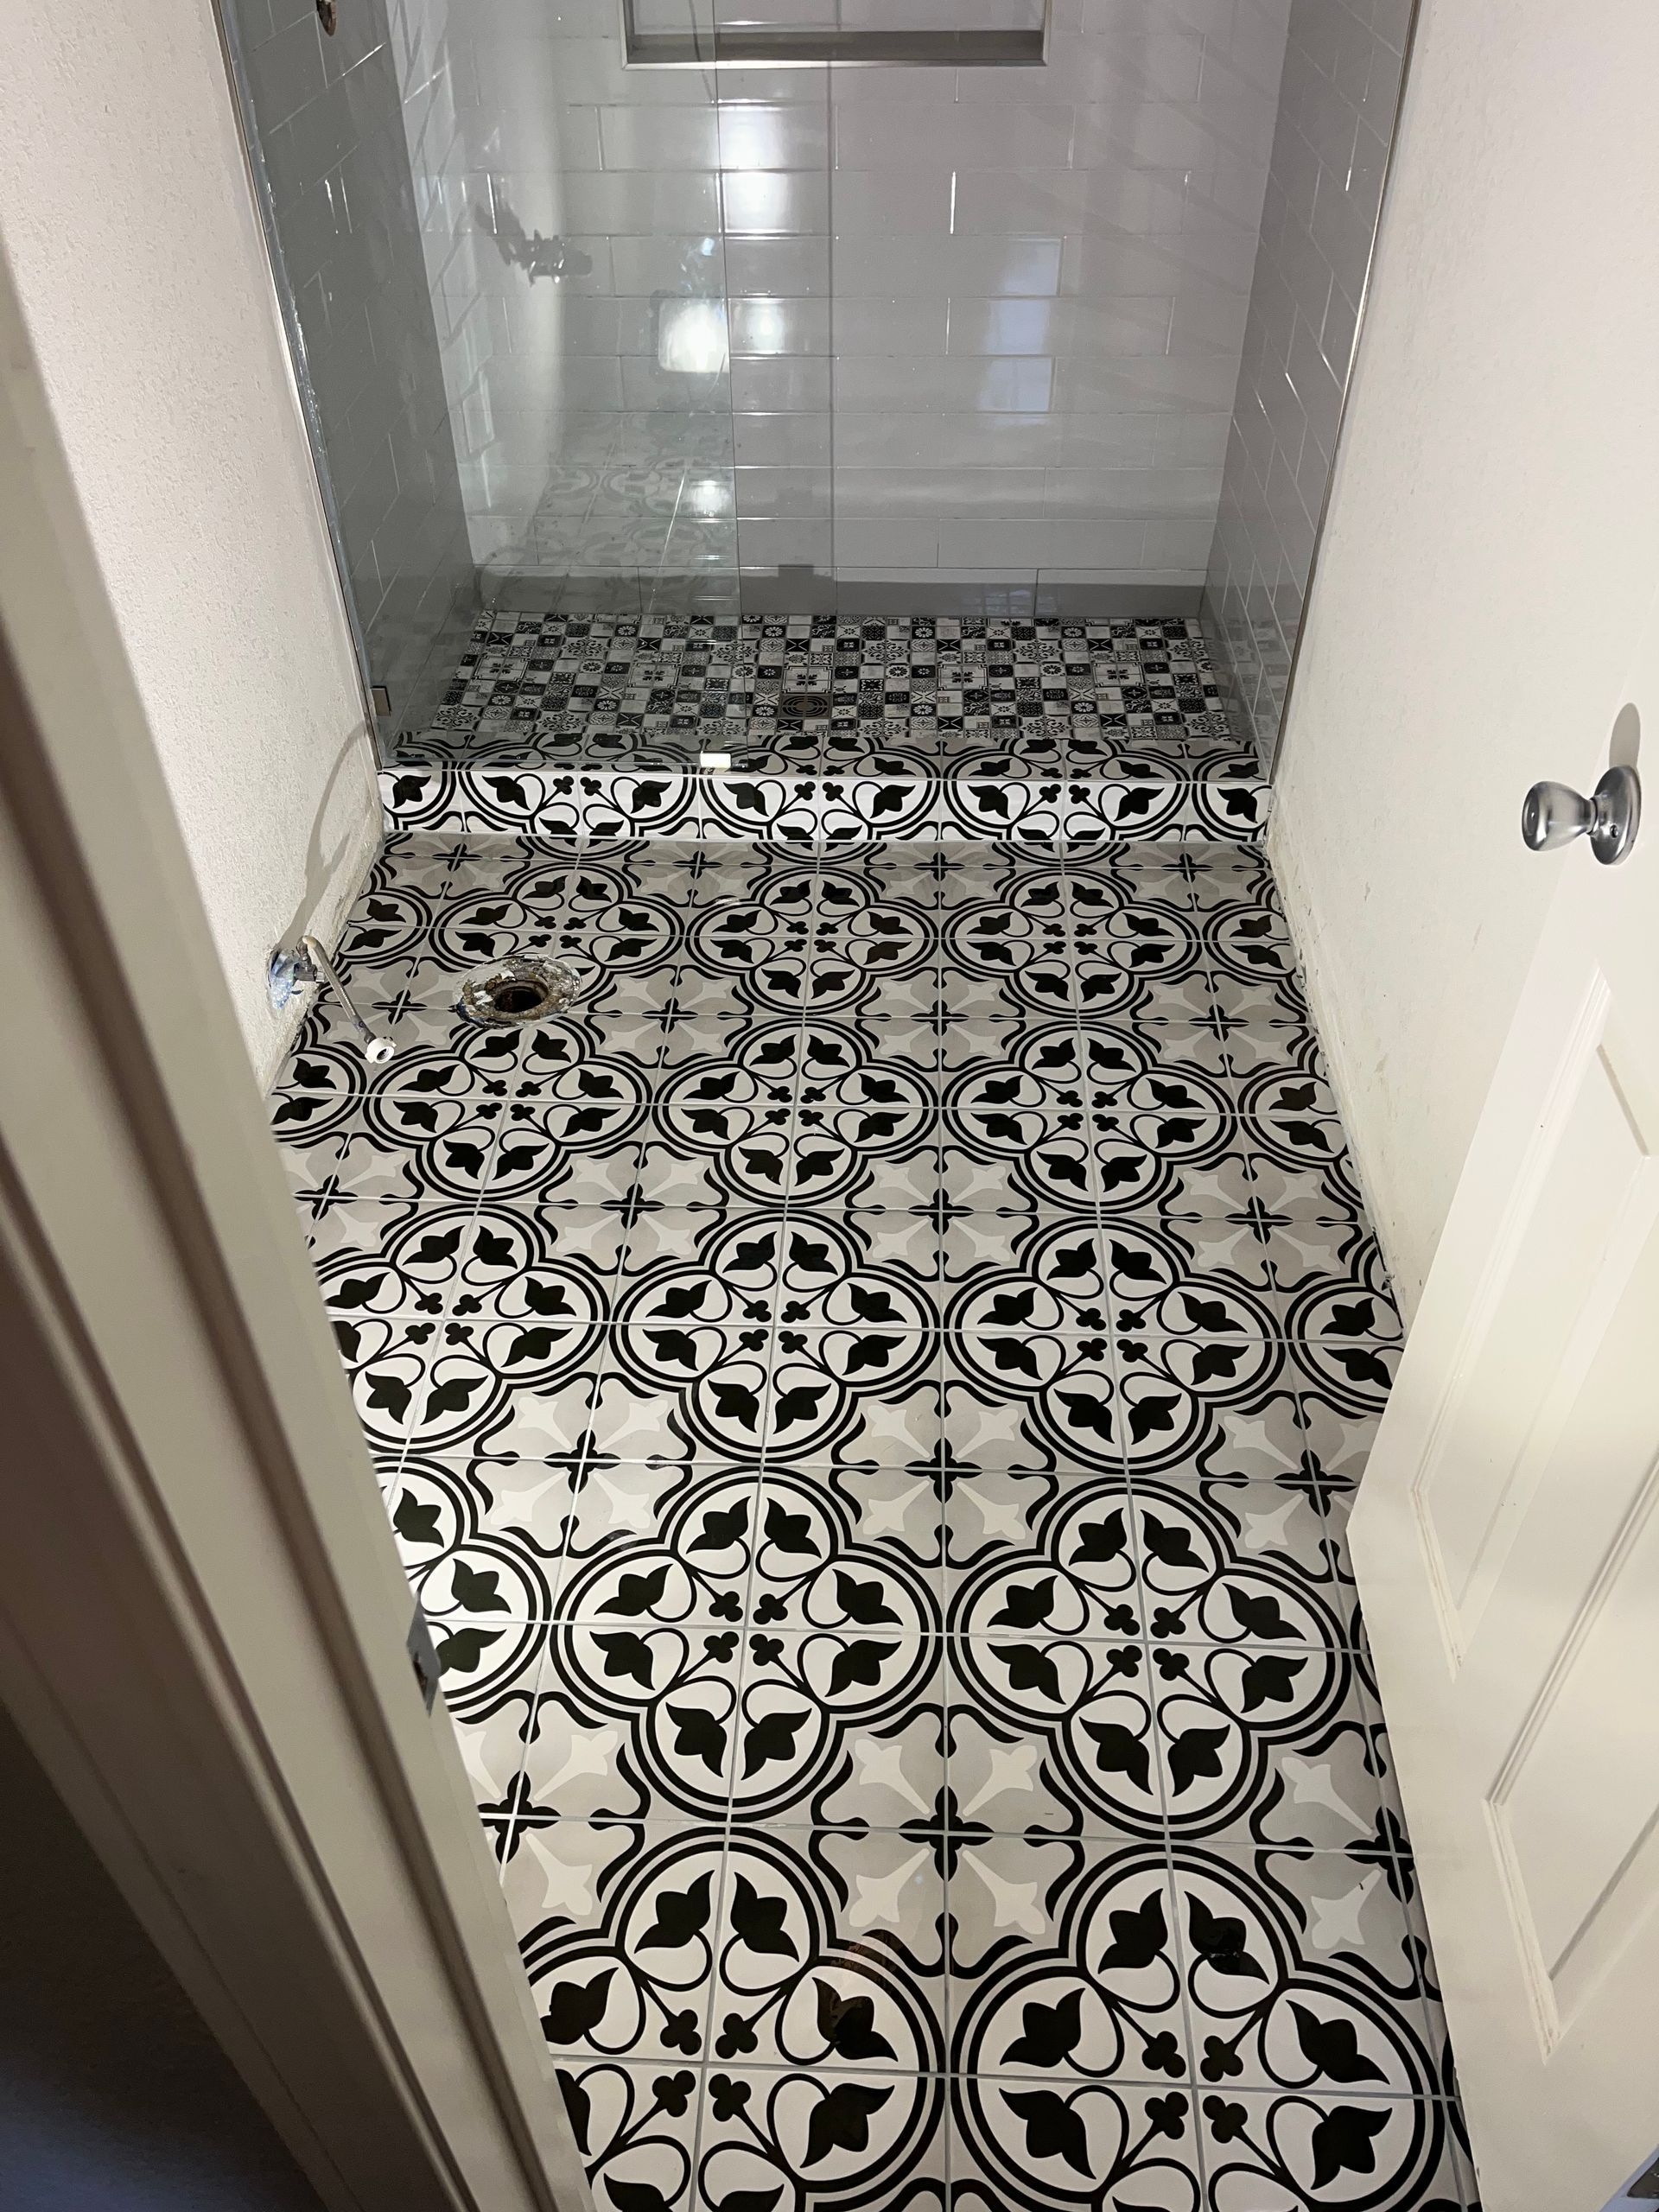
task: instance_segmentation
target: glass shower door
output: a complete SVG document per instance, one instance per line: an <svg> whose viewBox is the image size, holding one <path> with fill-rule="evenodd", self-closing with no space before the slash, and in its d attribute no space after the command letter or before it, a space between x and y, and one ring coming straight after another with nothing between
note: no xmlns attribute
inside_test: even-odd
<svg viewBox="0 0 1659 2212"><path fill-rule="evenodd" d="M220 14L281 301L365 679L387 700L386 726L422 719L469 626L477 587L472 543L450 424L450 402L423 238L424 213L405 138L404 87L412 74L391 32L386 0L220 0Z"/></svg>
<svg viewBox="0 0 1659 2212"><path fill-rule="evenodd" d="M608 10L510 7L502 0L470 0L449 31L451 62L471 95L459 114L465 166L449 196L465 199L480 312L476 359L455 362L456 444L486 603L578 615L736 609L725 241L721 220L720 131L715 74L710 67L639 72L625 67L620 18Z"/></svg>
<svg viewBox="0 0 1659 2212"><path fill-rule="evenodd" d="M622 619L812 611L831 605L830 67L727 64L730 45L755 27L730 1L650 0L681 33L677 64L629 63L621 10L603 0L224 0L303 392L369 681L384 688L383 731L402 749L442 722L454 752L466 724L452 709L467 639L480 611Z"/></svg>

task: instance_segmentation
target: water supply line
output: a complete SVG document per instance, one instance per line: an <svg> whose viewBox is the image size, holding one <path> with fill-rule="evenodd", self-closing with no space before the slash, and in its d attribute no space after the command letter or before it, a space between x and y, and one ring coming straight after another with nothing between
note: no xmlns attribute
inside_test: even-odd
<svg viewBox="0 0 1659 2212"><path fill-rule="evenodd" d="M390 1059L397 1050L392 1041L372 1030L355 1005L325 948L315 936L305 935L296 946L276 949L271 955L268 970L268 988L272 1006L281 1012L303 988L311 985L333 991L359 1039L366 1059L378 1065Z"/></svg>

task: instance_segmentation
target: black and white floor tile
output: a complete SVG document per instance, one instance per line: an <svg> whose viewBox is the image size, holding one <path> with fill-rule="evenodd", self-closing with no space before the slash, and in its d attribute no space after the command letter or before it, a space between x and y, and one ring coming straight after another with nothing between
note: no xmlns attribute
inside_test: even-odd
<svg viewBox="0 0 1659 2212"><path fill-rule="evenodd" d="M340 946L353 984L400 1049L371 1067L327 1009L310 1019L273 1099L275 1125L412 1584L435 1628L445 1687L566 2100L604 2212L1138 2208L1140 2212L1463 2212L1472 2202L1437 1993L1344 1545L1347 1511L1390 1380L1401 1331L1353 1179L1266 864L1241 845L880 842L843 850L656 837L586 841L402 833L391 840ZM539 1027L489 1032L454 1012L460 975L510 947L564 953L584 963L580 1004Z"/></svg>
<svg viewBox="0 0 1659 2212"><path fill-rule="evenodd" d="M626 836L779 842L957 840L965 836L1109 842L1178 836L1248 842L1260 835L1268 800L1255 755L1235 735L1196 620L1094 621L525 615L497 611L482 617L431 728L403 736L380 781L389 822L411 830L592 837Z"/></svg>

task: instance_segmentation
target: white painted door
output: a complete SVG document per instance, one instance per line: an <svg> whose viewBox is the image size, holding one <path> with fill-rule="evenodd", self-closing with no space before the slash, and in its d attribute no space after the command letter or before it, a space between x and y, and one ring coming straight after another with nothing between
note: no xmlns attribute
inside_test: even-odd
<svg viewBox="0 0 1659 2212"><path fill-rule="evenodd" d="M1562 879L1423 1295L1352 1523L1354 1550L1488 2212L1597 2212L1659 2145L1659 598L1618 700L1609 700L1614 756L1646 770L1649 817L1629 860L1604 868L1583 842L1532 861Z"/></svg>

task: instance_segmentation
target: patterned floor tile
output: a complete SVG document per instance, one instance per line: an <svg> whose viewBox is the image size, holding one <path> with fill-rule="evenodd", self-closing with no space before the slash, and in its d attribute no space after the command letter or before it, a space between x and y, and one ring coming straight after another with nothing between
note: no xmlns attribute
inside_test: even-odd
<svg viewBox="0 0 1659 2212"><path fill-rule="evenodd" d="M1160 638L779 625L775 635L571 627L772 716L792 658L908 675L880 684L882 737L858 721L779 729L767 742L796 782L827 760L927 753L927 788L971 810L987 792L1033 842L873 838L855 807L824 850L662 836L402 833L347 927L346 957L400 1045L385 1071L326 1014L302 1032L272 1116L400 1553L433 1635L454 1719L567 2104L604 2212L856 2204L892 2212L1464 2212L1453 2076L1344 1531L1402 1335L1259 853L1058 842L1041 766L1128 761L1124 790L1155 797L1216 741L1191 697L1134 773ZM453 712L670 761L685 734L514 628ZM453 1009L455 978L515 945L568 952L585 964L582 1004L519 1032L482 1032ZM517 686L581 673L581 707L519 721ZM976 728L967 671L1014 687Z"/></svg>
<svg viewBox="0 0 1659 2212"><path fill-rule="evenodd" d="M583 1467L574 1486L567 1546L555 1610L559 1619L599 1624L719 1626L740 1624L748 1617L751 1578L765 1528L758 1466L638 1465L600 1461Z"/></svg>
<svg viewBox="0 0 1659 2212"><path fill-rule="evenodd" d="M719 2208L840 2202L851 2198L875 2212L935 2212L948 2202L946 2087L939 2075L828 2073L814 2068L761 2074L733 2069L708 2075L698 2156L699 2212L719 2212Z"/></svg>
<svg viewBox="0 0 1659 2212"><path fill-rule="evenodd" d="M465 1287L463 1270L477 1243L475 1198L443 1205L422 1205L408 1199L344 1198L308 1223L308 1243L325 1304L333 1318L403 1313L433 1318L450 1310Z"/></svg>
<svg viewBox="0 0 1659 2212"><path fill-rule="evenodd" d="M495 1480L495 1470L480 1462L409 1453L401 1463L391 1506L393 1528L411 1587L435 1634L465 1649L474 1631L493 1632L524 1622L546 1621L553 1616L564 1567L563 1548L569 1517L570 1478L563 1470L514 1462L507 1482Z"/></svg>
<svg viewBox="0 0 1659 2212"><path fill-rule="evenodd" d="M1055 1479L1008 1471L988 1471L952 1486L947 1508L947 1533L953 1557L947 1584L950 1629L960 1636L1077 1641L1111 1640L1138 1634L1145 1601L1137 1559L1134 1499L1121 1474L1109 1471ZM972 1545L977 1549L971 1564L963 1557ZM1002 1541L1014 1531L1017 1516L1019 1541Z"/></svg>
<svg viewBox="0 0 1659 2212"><path fill-rule="evenodd" d="M946 1683L952 1822L963 1834L1034 1839L1077 1837L1126 1841L1161 1840L1165 1823L1147 1654L1133 1641L1031 1636L960 1638L950 1644Z"/></svg>
<svg viewBox="0 0 1659 2212"><path fill-rule="evenodd" d="M807 633L759 618L537 617L499 610L481 616L432 729L402 747L410 760L431 759L450 742L520 764L556 760L572 739L635 760L690 762L715 745L741 750L752 768L763 750L846 775L871 761L988 779L1046 773L1154 772L1171 763L1237 755L1197 623L813 620ZM653 460L625 473L632 511L660 478L662 513L671 517L680 497L679 466ZM569 501L609 496L585 481L549 486L561 518L569 518ZM792 710L816 694L816 712Z"/></svg>
<svg viewBox="0 0 1659 2212"><path fill-rule="evenodd" d="M1058 2208L1124 2204L1151 2212L1199 2212L1198 2125L1192 2097L1185 2090L1069 2079L1059 2088L1026 2076L980 2074L952 2082L952 2122L950 2152L953 2212L1058 2212Z"/></svg>
<svg viewBox="0 0 1659 2212"><path fill-rule="evenodd" d="M1376 2099L1353 2091L1316 2100L1300 2094L1276 2096L1244 2092L1205 2094L1198 2102L1208 2212L1300 2212L1303 2207L1366 2207L1368 2212L1460 2212L1470 2204L1453 2152L1449 2113L1443 2105L1400 2099Z"/></svg>
<svg viewBox="0 0 1659 2212"><path fill-rule="evenodd" d="M1163 1480L1144 1476L1133 1483L1132 1535L1149 1633L1154 1640L1255 1647L1339 1646L1343 1642L1340 1603L1319 1502L1300 1478Z"/></svg>
<svg viewBox="0 0 1659 2212"><path fill-rule="evenodd" d="M366 1201L395 1201L409 1205L465 1205L477 1200L488 1183L503 1121L493 1103L452 1099L299 1093L285 1089L275 1099L272 1125L303 1217L314 1220L340 1205Z"/></svg>
<svg viewBox="0 0 1659 2212"><path fill-rule="evenodd" d="M741 1704L734 1732L740 1744L730 1789L733 1822L874 1820L878 1802L899 1815L912 1796L931 1804L944 1783L938 1765L942 1733L944 1646L938 1638L848 1628L793 1633L750 1632L744 1640ZM876 1778L878 1770L887 1776L886 1790L849 1803L849 1785Z"/></svg>
<svg viewBox="0 0 1659 2212"><path fill-rule="evenodd" d="M1179 1844L1172 1853L1177 1926L1197 2076L1208 2082L1314 2093L1360 2086L1394 2095L1430 2096L1437 2088L1433 2062L1425 2045L1421 1968L1393 1860L1367 1846L1346 1852L1308 1852L1267 1847L1243 1852Z"/></svg>
<svg viewBox="0 0 1659 2212"><path fill-rule="evenodd" d="M743 2066L840 2069L868 2078L942 2070L944 2060L944 1872L926 1840L908 1831L885 1829L865 1835L798 1830L779 1834L745 1826L734 1828L727 1859L726 1940L720 1955L714 1992L713 2056Z"/></svg>
<svg viewBox="0 0 1659 2212"><path fill-rule="evenodd" d="M817 1468L769 1465L756 1510L754 1572L747 1596L748 1616L758 1627L817 1632L932 1635L944 1630L941 1570L942 1508L934 1483L896 1468Z"/></svg>
<svg viewBox="0 0 1659 2212"><path fill-rule="evenodd" d="M967 1837L953 1866L950 1885L952 2064L961 2075L1013 2072L1075 2081L1082 2076L1148 2082L1185 2078L1183 1983L1173 1893L1162 1847L1028 1836Z"/></svg>
<svg viewBox="0 0 1659 2212"><path fill-rule="evenodd" d="M538 617L486 614L430 728L406 736L382 784L390 814L433 846L479 830L550 842L569 833L621 844L640 831L680 847L694 824L709 841L795 837L856 850L878 831L889 840L969 836L1034 841L1255 836L1265 810L1258 765L1233 739L1197 625L1066 624L925 623L826 625L816 637L788 636L778 660L763 622L711 615L668 636L631 617Z"/></svg>
<svg viewBox="0 0 1659 2212"><path fill-rule="evenodd" d="M1351 1661L1339 1650L1267 1650L1206 1646L1153 1652L1147 1681L1154 1717L1152 1732L1169 1833L1175 1838L1226 1844L1255 1841L1331 1849L1371 1848L1384 1854L1393 1847L1394 1826L1384 1751L1376 1738Z"/></svg>
<svg viewBox="0 0 1659 2212"><path fill-rule="evenodd" d="M702 2110L699 2073L683 2066L595 2061L558 2065L556 2077L578 2150L588 2164L596 2205L604 2212L634 2212L644 2203L671 2208L671 2212L693 2212L697 2127Z"/></svg>
<svg viewBox="0 0 1659 2212"><path fill-rule="evenodd" d="M502 1885L546 2039L557 2065L570 2067L596 2059L685 2061L704 2053L725 1902L725 1839L721 1828L569 1820L516 1825L503 1869Z"/></svg>
<svg viewBox="0 0 1659 2212"><path fill-rule="evenodd" d="M526 1731L535 1717L537 1685L545 1655L545 1630L520 1624L469 1631L440 1629L435 1638L441 1667L443 1694L480 1808L488 1813L510 1817L520 1799Z"/></svg>
<svg viewBox="0 0 1659 2212"><path fill-rule="evenodd" d="M521 1810L528 1816L643 1819L719 1822L726 1817L739 1738L749 1734L738 1709L741 1658L738 1633L647 1623L643 1627L563 1622L544 1633L547 1660L537 1685L521 1773Z"/></svg>

